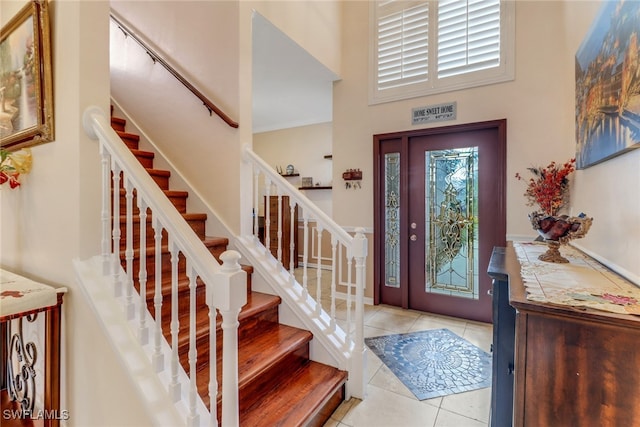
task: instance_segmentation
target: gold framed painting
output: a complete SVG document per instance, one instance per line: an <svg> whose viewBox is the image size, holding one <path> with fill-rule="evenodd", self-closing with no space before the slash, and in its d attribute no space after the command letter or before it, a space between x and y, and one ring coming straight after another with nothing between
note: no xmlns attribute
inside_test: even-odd
<svg viewBox="0 0 640 427"><path fill-rule="evenodd" d="M0 147L13 149L38 144L54 140L53 93L48 0L31 0L0 30Z"/></svg>

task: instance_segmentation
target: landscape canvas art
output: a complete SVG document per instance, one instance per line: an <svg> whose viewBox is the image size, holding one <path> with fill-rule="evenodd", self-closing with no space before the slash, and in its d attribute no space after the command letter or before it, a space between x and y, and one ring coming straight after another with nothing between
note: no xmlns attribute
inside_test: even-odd
<svg viewBox="0 0 640 427"><path fill-rule="evenodd" d="M619 0L605 2L576 54L575 60L576 100L576 164L578 169L584 169L635 148L640 148L640 2Z"/></svg>

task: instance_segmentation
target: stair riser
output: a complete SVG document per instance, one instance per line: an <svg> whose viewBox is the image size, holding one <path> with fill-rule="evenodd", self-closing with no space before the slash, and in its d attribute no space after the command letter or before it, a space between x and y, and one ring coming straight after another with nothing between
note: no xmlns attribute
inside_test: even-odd
<svg viewBox="0 0 640 427"><path fill-rule="evenodd" d="M148 169L153 169L153 159L154 158L141 155L135 155L135 156L141 164L144 167Z"/></svg>
<svg viewBox="0 0 640 427"><path fill-rule="evenodd" d="M241 413L261 399L264 395L272 390L274 384L283 379L296 369L309 361L309 347L308 343L296 351L289 354L276 364L249 383L241 386L239 391L240 395L240 400L239 404Z"/></svg>
<svg viewBox="0 0 640 427"><path fill-rule="evenodd" d="M168 197L171 202L181 214L187 213L187 196L181 195L175 195L171 194ZM124 214L126 211L126 193L123 191L121 191L119 204L120 214ZM139 215L139 210L137 206L137 199L134 190L132 199L133 213L135 215ZM147 215L149 215L151 211L147 210ZM109 199L113 201L113 198ZM112 211L113 214L113 208Z"/></svg>
<svg viewBox="0 0 640 427"><path fill-rule="evenodd" d="M124 132L125 130L126 124L126 120L121 119L117 118L111 118L111 126L114 130Z"/></svg>
<svg viewBox="0 0 640 427"><path fill-rule="evenodd" d="M263 326L269 322L278 323L278 307L271 308L273 309L258 313L250 318L246 318L241 321L238 330L238 341L255 334L259 334ZM204 368L208 360L209 354L209 343L208 336L199 337L199 343L197 348L198 352L198 360L197 367L198 371ZM216 350L219 358L222 353L222 331L221 326L222 318L218 312L217 320ZM179 347L179 354L188 361L188 345ZM168 329L170 326L168 323L163 327ZM166 319L163 314L163 319Z"/></svg>
<svg viewBox="0 0 640 427"><path fill-rule="evenodd" d="M140 222L139 217L135 216L132 218L133 246L134 249L138 249L140 241ZM204 239L206 226L204 220L188 220L187 222L196 233L200 239ZM147 248L152 247L155 243L155 231L152 225L152 220L147 216L146 223L146 238ZM121 234L120 247L121 250L126 249L126 233L127 229L126 218L121 218L120 225ZM163 241L166 245L167 240L166 237L167 234L164 228L162 233Z"/></svg>

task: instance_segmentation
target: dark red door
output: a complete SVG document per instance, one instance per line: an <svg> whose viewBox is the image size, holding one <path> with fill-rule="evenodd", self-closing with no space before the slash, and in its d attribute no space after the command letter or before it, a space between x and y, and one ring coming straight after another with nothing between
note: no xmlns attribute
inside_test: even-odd
<svg viewBox="0 0 640 427"><path fill-rule="evenodd" d="M375 265L376 302L481 321L491 321L491 297L487 294L492 285L486 272L493 247L506 245L505 192L505 165L506 121L502 120L374 136L376 156Z"/></svg>

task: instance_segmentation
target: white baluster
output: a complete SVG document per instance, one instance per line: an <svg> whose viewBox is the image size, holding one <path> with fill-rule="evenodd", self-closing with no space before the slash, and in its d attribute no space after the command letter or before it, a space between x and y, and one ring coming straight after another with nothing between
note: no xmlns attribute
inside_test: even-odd
<svg viewBox="0 0 640 427"><path fill-rule="evenodd" d="M260 171L256 168L254 168L254 177L253 192L254 196L253 211L253 219L254 221L253 228L254 239L257 243L259 240L259 181Z"/></svg>
<svg viewBox="0 0 640 427"><path fill-rule="evenodd" d="M265 228L264 241L264 245L267 249L267 253L271 251L270 226L270 219L271 211L270 213L271 181L268 177L265 180L265 217L264 224Z"/></svg>
<svg viewBox="0 0 640 427"><path fill-rule="evenodd" d="M352 340L351 333L353 327L351 318L352 296L352 276L353 262L352 251L348 249L347 254L347 299L346 306L347 314L346 312L347 321L346 319L347 327L345 341L345 350L349 352L351 351Z"/></svg>
<svg viewBox="0 0 640 427"><path fill-rule="evenodd" d="M134 319L133 290L133 259L134 255L133 244L133 187L128 177L125 177L126 215L126 246L125 253L126 267L127 281L125 285L125 294L126 298L125 311L128 320Z"/></svg>
<svg viewBox="0 0 640 427"><path fill-rule="evenodd" d="M289 240L290 238L289 246L290 250L289 259L289 269L292 280L294 274L296 261L295 256L295 248L297 244L295 240L295 230L298 225L295 219L295 213L296 205L294 200L290 196L289 200L290 210L290 233Z"/></svg>
<svg viewBox="0 0 640 427"><path fill-rule="evenodd" d="M321 262L322 254L322 236L323 230L322 225L316 222L317 237L317 258L316 281L316 315L319 316L321 312L322 306L321 308L322 288L321 284L322 276Z"/></svg>
<svg viewBox="0 0 640 427"><path fill-rule="evenodd" d="M356 314L355 342L353 356L353 372L354 380L352 390L354 395L360 398L364 398L366 387L366 348L364 344L364 289L366 277L365 276L365 263L368 249L367 244L367 239L362 228L357 228L353 243L354 245L353 252L356 263Z"/></svg>
<svg viewBox="0 0 640 427"><path fill-rule="evenodd" d="M110 272L112 255L112 251L110 246L111 242L111 183L110 168L111 158L106 148L104 143L100 142L100 148L102 179L102 208L101 212L102 234L101 246L102 250L102 257L103 275L107 276Z"/></svg>
<svg viewBox="0 0 640 427"><path fill-rule="evenodd" d="M169 237L169 249L171 257L171 321L170 325L171 341L171 360L170 364L171 374L171 381L169 385L169 392L174 402L180 401L181 392L180 383L178 379L179 369L178 344L179 324L178 299L178 272L179 250Z"/></svg>
<svg viewBox="0 0 640 427"><path fill-rule="evenodd" d="M306 209L303 215L303 285L302 301L306 300L308 296L308 264L309 242L309 218Z"/></svg>
<svg viewBox="0 0 640 427"><path fill-rule="evenodd" d="M277 204L277 216L278 214L277 221L278 225L277 232L277 258L278 262L282 265L282 243L283 235L282 231L283 227L283 223L282 200L282 195L278 193L277 199L278 203Z"/></svg>
<svg viewBox="0 0 640 427"><path fill-rule="evenodd" d="M198 396L197 385L197 357L196 334L196 299L197 275L190 265L189 261L187 261L187 275L189 279L189 348L188 352L189 368L189 394L188 399L189 405L189 413L188 417L189 425L194 426L199 425L199 416L196 409Z"/></svg>
<svg viewBox="0 0 640 427"><path fill-rule="evenodd" d="M146 249L147 207L145 202L139 195L137 198L137 205L139 209L140 230L139 259L139 277L138 275L139 285L140 302L139 309L139 332L138 330L139 339L142 345L146 345L149 340L149 331L146 322L146 316L147 306L146 302L147 294L147 277Z"/></svg>
<svg viewBox="0 0 640 427"><path fill-rule="evenodd" d="M218 308L222 316L223 343L222 386L222 426L227 427L237 427L239 423L238 367L238 316L242 307L247 302L246 274L239 265L240 254L234 251L226 251L219 257L223 262L221 269L216 273L214 282L211 286L207 286L207 299L210 309ZM215 360L211 358L210 363L215 364ZM212 400L212 406L216 401Z"/></svg>
<svg viewBox="0 0 640 427"><path fill-rule="evenodd" d="M217 310L215 306L211 304L211 300L209 295L212 285L206 285L207 300L207 304L209 308L209 363L209 373L210 373L208 390L209 394L210 408L210 414L209 427L218 427L217 402L218 392L217 369Z"/></svg>
<svg viewBox="0 0 640 427"><path fill-rule="evenodd" d="M331 279L331 293L330 297L331 301L331 320L330 327L332 331L335 331L336 325L336 282L337 268L336 264L337 254L337 240L332 234L331 238L332 252Z"/></svg>
<svg viewBox="0 0 640 427"><path fill-rule="evenodd" d="M122 294L122 286L120 278L120 242L121 238L120 217L120 175L121 171L117 163L113 162L112 166L113 210L112 240L113 252L111 271L114 288L114 295L119 298Z"/></svg>
<svg viewBox="0 0 640 427"><path fill-rule="evenodd" d="M155 320L154 343L153 364L156 372L161 372L164 368L164 356L161 350L161 345L163 337L162 332L162 256L162 232L163 228L156 217L153 217L153 222L155 245L155 278L154 301ZM147 262L145 257L141 262Z"/></svg>

